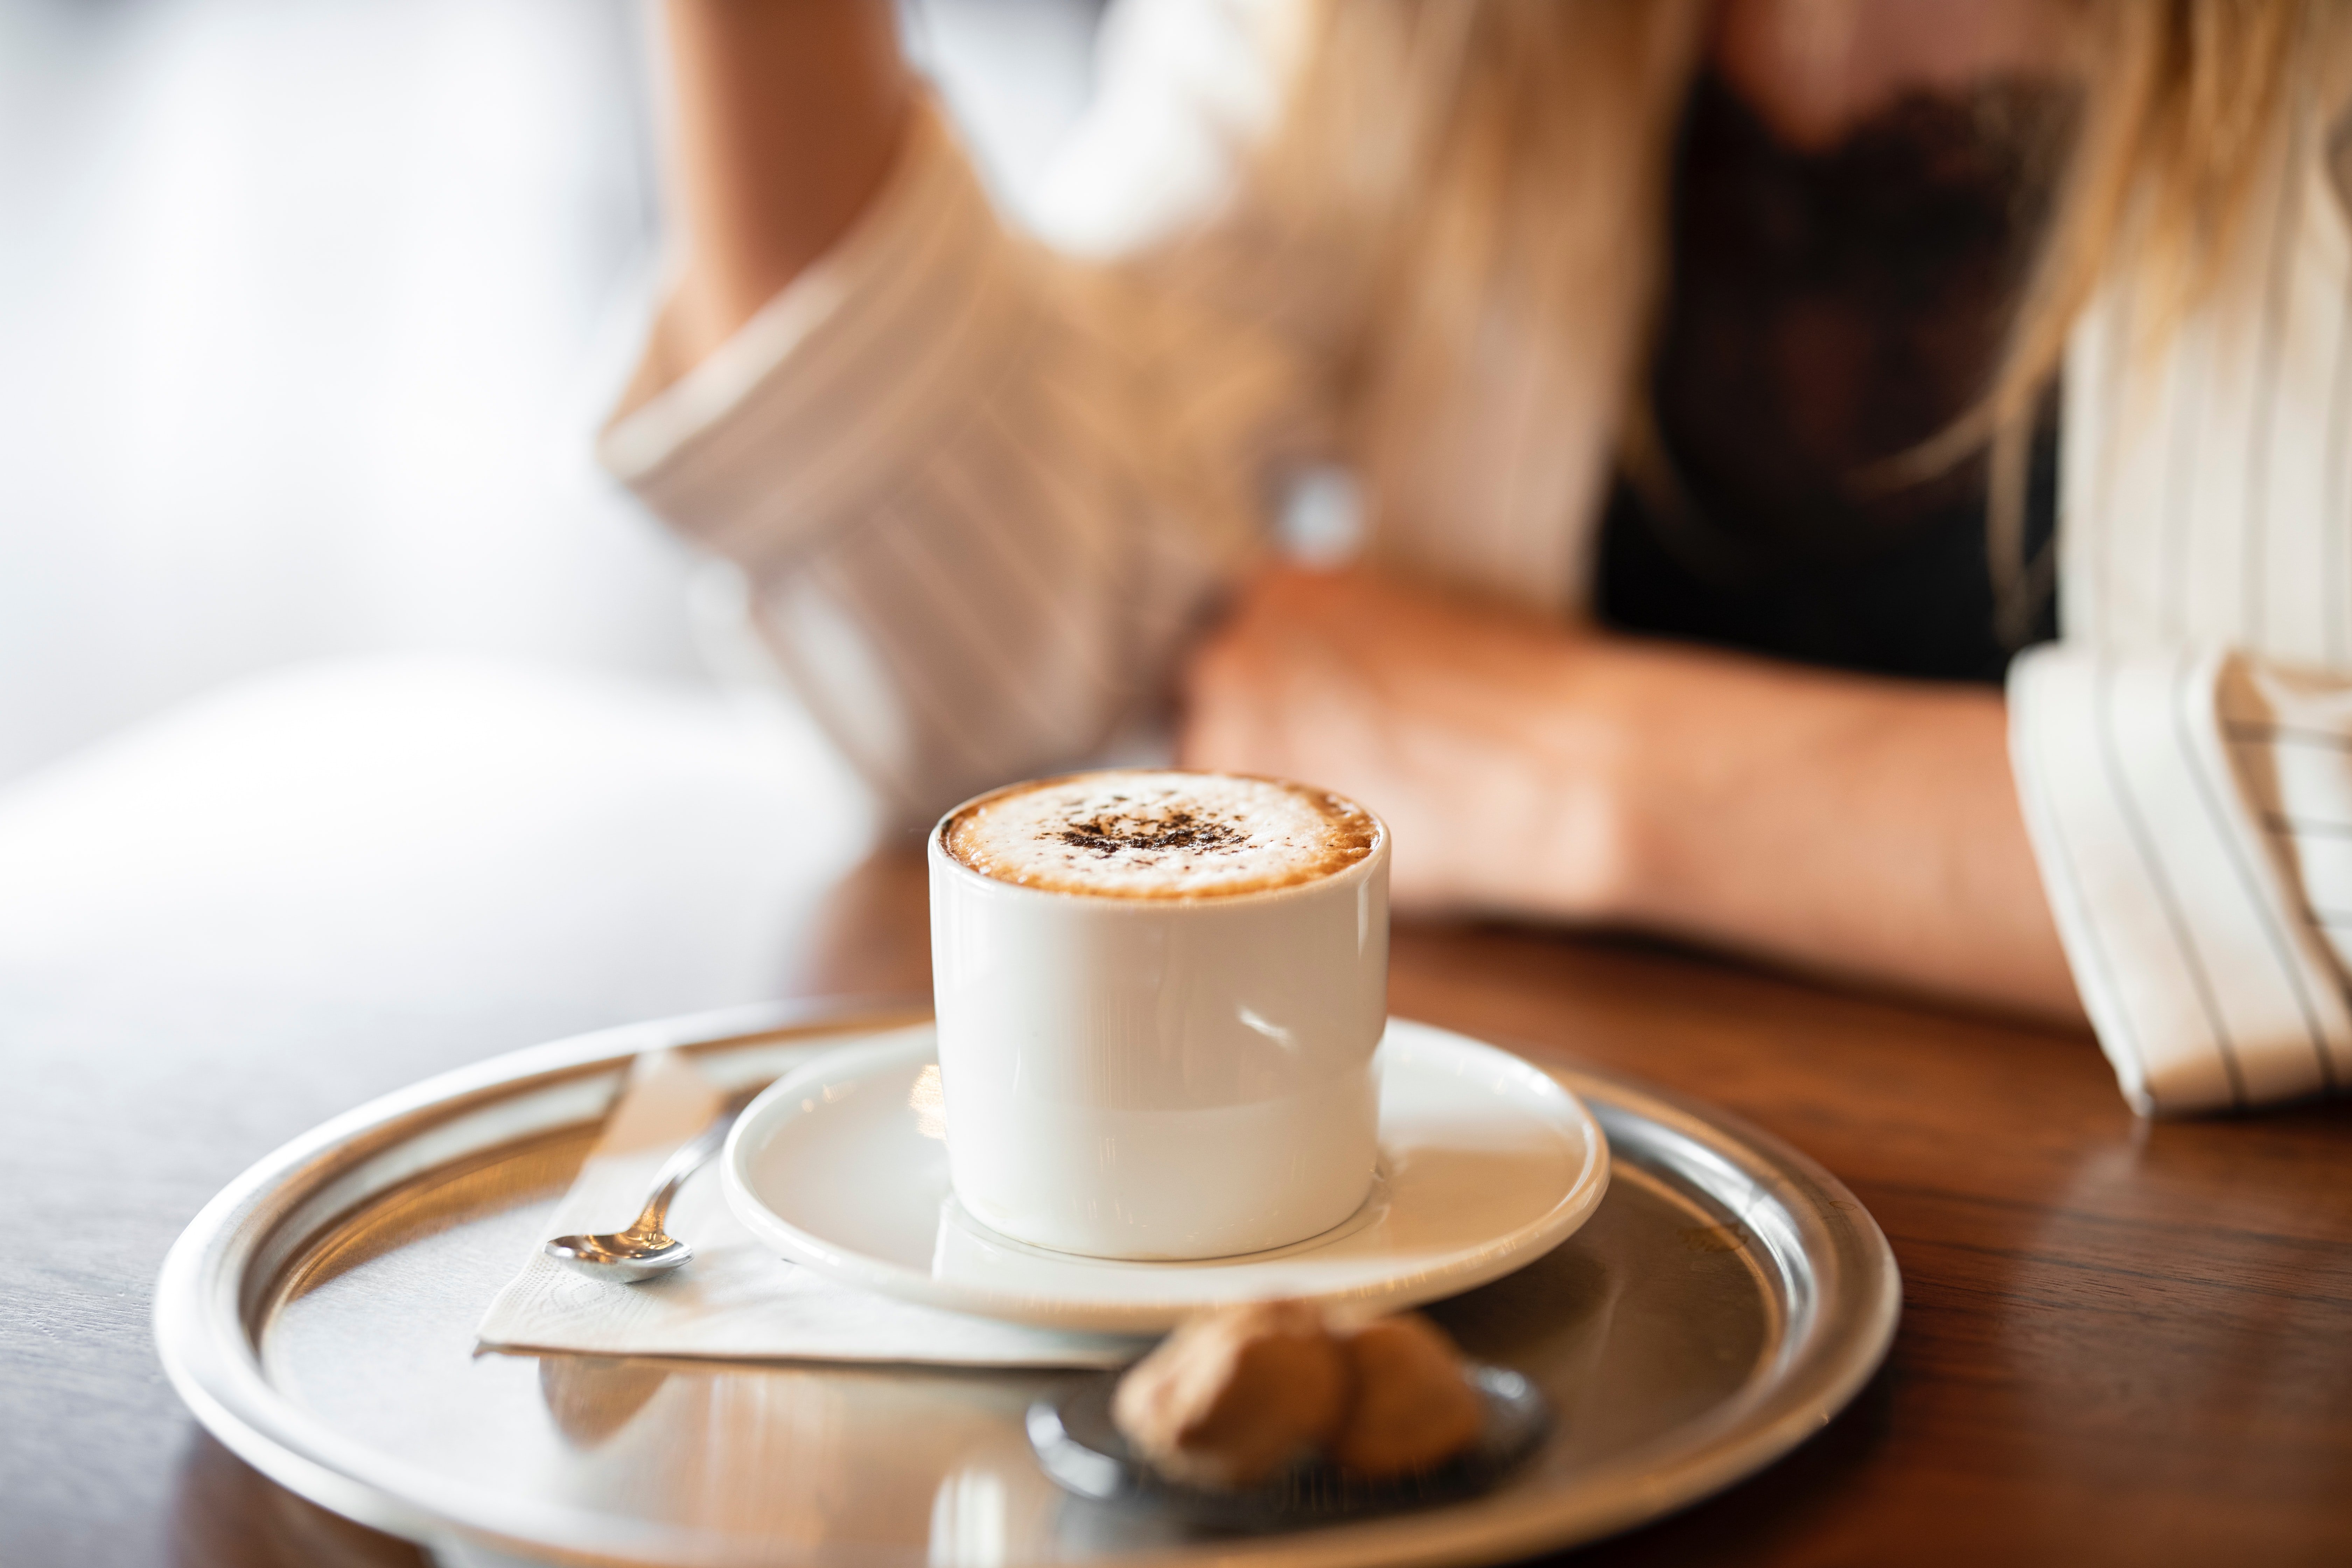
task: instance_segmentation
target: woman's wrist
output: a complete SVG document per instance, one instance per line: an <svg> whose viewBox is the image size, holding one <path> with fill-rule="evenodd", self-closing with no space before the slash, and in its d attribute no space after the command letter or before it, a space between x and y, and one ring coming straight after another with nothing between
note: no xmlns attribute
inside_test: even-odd
<svg viewBox="0 0 2352 1568"><path fill-rule="evenodd" d="M1648 721L1655 674L1645 667L1638 645L1600 635L1558 640L1513 699L1507 763L1473 774L1479 795L1463 819L1482 826L1463 863L1475 868L1461 901L1473 906L1586 923L1629 923L1636 920L1654 825L1646 795L1654 768L1644 756L1656 743Z"/></svg>
<svg viewBox="0 0 2352 1568"><path fill-rule="evenodd" d="M1613 873L1605 919L1648 929L1724 940L1769 919L1773 907L1794 909L1810 895L1811 873L1823 866L1856 801L1841 798L1867 786L1857 773L1890 731L1916 720L1918 705L1940 700L1937 690L1780 665L1748 657L1631 639L1611 639L1598 689L1615 738L1606 781L1613 834Z"/></svg>
<svg viewBox="0 0 2352 1568"><path fill-rule="evenodd" d="M1700 804L1709 757L1702 678L1675 651L1622 637L1596 637L1585 648L1580 678L1592 738L1588 745L1598 837L1587 874L1591 903L1583 918L1608 924L1654 928L1671 924L1677 901L1672 894L1701 817Z"/></svg>

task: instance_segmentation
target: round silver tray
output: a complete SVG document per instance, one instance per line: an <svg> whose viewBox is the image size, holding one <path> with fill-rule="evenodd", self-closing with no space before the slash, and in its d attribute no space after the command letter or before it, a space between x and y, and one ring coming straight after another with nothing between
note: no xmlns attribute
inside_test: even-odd
<svg viewBox="0 0 2352 1568"><path fill-rule="evenodd" d="M761 1082L849 1035L920 1018L920 1011L771 1006L633 1026L518 1052L430 1080L338 1118L257 1163L208 1205L173 1248L158 1285L155 1326L164 1370L204 1426L253 1466L315 1503L467 1561L492 1553L576 1563L991 1564L1066 1563L1375 1565L1494 1562L1587 1541L1669 1512L1761 1468L1820 1428L1863 1384L1885 1355L1899 1313L1900 1277L1881 1231L1840 1183L1788 1146L1722 1115L1636 1083L1573 1068L1552 1070L1591 1108L1612 1141L1614 1183L1600 1210L1567 1244L1526 1269L1429 1309L1476 1359L1519 1370L1549 1397L1558 1419L1543 1448L1491 1492L1420 1513L1260 1534L1214 1532L1063 1493L1035 1464L1024 1414L1081 1373L479 1353L472 1335L482 1310L539 1239L636 1052L678 1047L723 1086Z"/></svg>

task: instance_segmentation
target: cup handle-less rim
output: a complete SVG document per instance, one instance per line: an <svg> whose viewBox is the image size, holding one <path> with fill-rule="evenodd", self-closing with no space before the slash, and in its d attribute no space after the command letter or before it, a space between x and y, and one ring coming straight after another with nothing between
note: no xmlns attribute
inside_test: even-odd
<svg viewBox="0 0 2352 1568"><path fill-rule="evenodd" d="M1370 849L1360 859L1337 871L1297 882L1244 892L1141 897L1080 892L1012 882L986 875L961 862L945 845L949 826L963 813L993 798L1096 773L1142 772L1207 777L1240 778L1297 789L1320 788L1270 775L1171 768L1083 770L999 786L975 795L945 811L927 837L926 859L931 867L995 894L1017 898L1086 901L1108 911L1116 909L1139 914L1176 907L1235 907L1276 902L1328 889L1335 883L1368 879L1390 859L1392 835L1383 817L1350 797L1322 790L1363 812L1377 830Z"/></svg>

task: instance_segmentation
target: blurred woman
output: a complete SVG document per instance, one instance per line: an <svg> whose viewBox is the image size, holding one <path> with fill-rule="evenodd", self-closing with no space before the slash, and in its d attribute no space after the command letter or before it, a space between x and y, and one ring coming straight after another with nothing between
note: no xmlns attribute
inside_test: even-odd
<svg viewBox="0 0 2352 1568"><path fill-rule="evenodd" d="M681 245L674 288L603 453L658 513L748 573L763 636L845 750L916 821L982 786L1081 762L1177 693L1184 762L1307 778L1366 799L1393 823L1399 904L1650 928L1809 967L2091 1020L2136 1107L2192 1110L2305 1095L2352 1077L2352 532L2344 424L2352 413L2345 7L2314 0L1134 0L1107 23L1099 97L1038 200L1037 235L1013 230L898 58L888 4L669 0ZM1353 482L1361 559L1345 571L1282 563L1280 519L1329 510Z"/></svg>

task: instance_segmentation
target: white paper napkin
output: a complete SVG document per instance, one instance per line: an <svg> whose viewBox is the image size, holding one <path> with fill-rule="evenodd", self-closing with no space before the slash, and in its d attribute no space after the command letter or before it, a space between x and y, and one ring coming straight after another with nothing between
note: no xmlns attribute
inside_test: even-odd
<svg viewBox="0 0 2352 1568"><path fill-rule="evenodd" d="M751 1237L726 1207L714 1161L690 1178L669 1212L668 1229L693 1245L693 1260L667 1278L631 1286L585 1279L534 1249L520 1271L496 1298L477 1331L485 1348L624 1354L1033 1367L1100 1367L1125 1364L1143 1348L1134 1338L1042 1330L928 1308L840 1285L777 1258ZM633 1220L661 1163L716 1115L723 1096L683 1057L663 1051L641 1057L595 1150L547 1224L548 1235L620 1230Z"/></svg>

